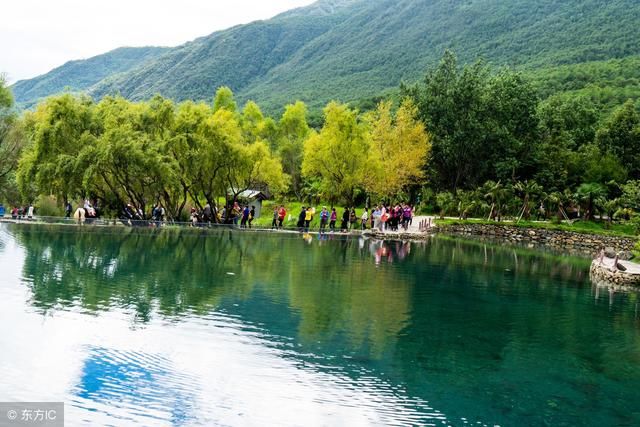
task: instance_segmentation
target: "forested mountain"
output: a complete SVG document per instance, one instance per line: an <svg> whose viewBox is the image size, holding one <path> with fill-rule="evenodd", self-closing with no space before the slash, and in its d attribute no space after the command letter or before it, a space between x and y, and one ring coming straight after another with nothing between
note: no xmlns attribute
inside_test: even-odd
<svg viewBox="0 0 640 427"><path fill-rule="evenodd" d="M78 60L70 61L45 74L32 79L19 81L13 85L12 90L17 103L27 108L34 104L40 99L67 89L71 91L84 91L108 76L127 71L165 52L169 48L155 47L142 47L136 48L124 47L84 60Z"/></svg>
<svg viewBox="0 0 640 427"><path fill-rule="evenodd" d="M96 70L86 61L88 75L98 77L101 72L109 76L90 88L89 92L98 98L115 92L134 100L146 99L157 93L177 100L192 99L211 99L217 87L228 85L241 100L254 99L269 111L279 109L287 103L300 98L314 109L332 99L351 101L378 95L397 88L400 81L414 81L420 78L428 66L434 66L446 48L454 50L462 64L483 58L495 65L514 66L536 75L542 93L549 93L545 74L557 80L547 83L553 87L561 85L567 90L579 90L587 86L571 88L571 82L563 82L563 76L579 73L580 64L593 62L605 84L621 85L621 78L637 81L638 73L620 76L620 62L605 62L640 54L640 4L635 0L338 0L322 0L312 5L284 13L269 20L238 26L206 36L156 55L128 71L107 69L96 62ZM57 77L41 76L39 81L56 81L49 93L53 93L66 86L81 89L93 83L87 78L82 86L58 73ZM14 91L19 102L35 98L26 89L32 80L14 85Z"/></svg>

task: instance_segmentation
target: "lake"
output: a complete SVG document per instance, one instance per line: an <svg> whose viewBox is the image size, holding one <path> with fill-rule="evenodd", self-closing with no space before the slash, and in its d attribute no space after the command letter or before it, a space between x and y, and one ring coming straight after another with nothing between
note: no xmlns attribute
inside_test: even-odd
<svg viewBox="0 0 640 427"><path fill-rule="evenodd" d="M589 260L530 249L439 237L420 243L369 240L343 236L309 236L229 231L168 230L0 224L0 401L65 401L66 425L170 425L293 426L297 425L574 426L640 425L640 317L637 294L612 293L592 286L588 277Z"/></svg>

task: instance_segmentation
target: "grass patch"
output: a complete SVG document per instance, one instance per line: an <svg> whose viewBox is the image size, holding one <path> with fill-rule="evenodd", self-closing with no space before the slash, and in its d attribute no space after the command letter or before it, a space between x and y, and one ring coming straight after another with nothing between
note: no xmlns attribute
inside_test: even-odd
<svg viewBox="0 0 640 427"><path fill-rule="evenodd" d="M287 215L283 224L285 228L295 228L297 224L298 218L303 206L309 206L301 202L294 202L280 203L273 201L265 201L262 206L261 216L253 221L253 226L263 228L268 228L272 225L273 211L274 207L283 204L287 211ZM331 206L328 203L315 206L316 213L310 225L311 229L319 229L320 223L320 213L323 206L326 206L330 213ZM336 227L339 228L345 207L339 206L335 206L337 215ZM360 219L365 208L356 208L356 215L358 219L358 227L360 224Z"/></svg>

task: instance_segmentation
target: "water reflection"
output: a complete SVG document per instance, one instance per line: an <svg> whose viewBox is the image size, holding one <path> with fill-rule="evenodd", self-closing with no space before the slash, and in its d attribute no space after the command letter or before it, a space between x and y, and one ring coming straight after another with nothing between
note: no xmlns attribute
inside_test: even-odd
<svg viewBox="0 0 640 427"><path fill-rule="evenodd" d="M81 377L73 392L78 402L90 401L89 409L105 407L109 409L102 415L118 418L123 421L136 421L148 424L163 420L169 421L172 425L185 425L195 421L195 405L198 381L193 377L174 371L171 360L161 355L153 355L138 351L125 351L91 346L85 349L86 357L83 363Z"/></svg>
<svg viewBox="0 0 640 427"><path fill-rule="evenodd" d="M476 423L510 425L535 420L535 424L583 424L585 407L592 412L592 425L635 422L634 412L624 409L640 403L639 398L629 394L640 379L640 332L635 295L599 295L588 281L588 260L517 248L443 238L416 243L335 236L273 235L225 232L134 230L110 234L103 230L49 229L35 226L10 228L11 237L23 247L20 257L22 281L29 309L54 320L73 318L65 327L92 319L85 332L100 330L97 339L79 339L79 374L73 388L76 407L116 413L143 424L137 415L174 423L244 424L249 419L269 424L299 424L301 420L283 410L269 413L270 407L283 407L283 401L312 414L334 413L333 422L346 419L387 424ZM149 412L138 410L149 399ZM188 402L178 409L176 401Z"/></svg>

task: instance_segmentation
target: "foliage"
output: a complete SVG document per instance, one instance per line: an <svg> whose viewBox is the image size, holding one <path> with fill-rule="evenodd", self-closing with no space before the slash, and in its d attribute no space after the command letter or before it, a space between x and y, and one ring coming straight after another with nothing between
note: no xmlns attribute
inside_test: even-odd
<svg viewBox="0 0 640 427"><path fill-rule="evenodd" d="M18 184L23 194L28 198L33 199L33 187L37 188L41 194L54 195L65 201L68 196L77 196L82 185L82 176L74 171L76 161L82 147L92 141L93 121L92 102L86 98L78 98L67 94L56 98L51 98L39 106L37 110L33 115L29 132L32 141L25 156L21 158L17 175Z"/></svg>
<svg viewBox="0 0 640 427"><path fill-rule="evenodd" d="M318 177L321 181L323 194L329 200L334 201L342 197L352 204L355 198L357 188L361 186L368 166L366 161L369 148L369 143L365 125L358 121L356 112L343 105L333 102L328 104L324 111L325 115L325 123L320 133L315 133L305 142L302 166L302 174L306 177Z"/></svg>
<svg viewBox="0 0 640 427"><path fill-rule="evenodd" d="M302 173L301 168L304 145L304 142L310 134L311 130L308 125L307 120L307 106L302 102L299 101L294 104L287 105L281 119L278 124L277 145L279 154L282 160L284 170L291 178L291 191L299 198L301 197L302 183Z"/></svg>
<svg viewBox="0 0 640 427"><path fill-rule="evenodd" d="M7 86L4 76L0 75L0 201L4 198L15 199L15 178L14 174L21 151L23 147L23 126L12 109L13 105L13 97L11 91Z"/></svg>
<svg viewBox="0 0 640 427"><path fill-rule="evenodd" d="M640 115L633 102L629 100L623 105L614 111L598 131L596 137L596 142L603 151L613 154L620 160L633 179L640 179L640 134Z"/></svg>
<svg viewBox="0 0 640 427"><path fill-rule="evenodd" d="M86 98L77 98L67 94L49 99L34 113L28 115L30 145L21 159L18 170L18 181L24 197L32 200L38 195L54 195L60 201L82 198L94 199L103 210L116 214L129 202L146 216L154 205L159 204L165 208L168 219L180 219L189 200L201 208L207 202L215 209L218 198L229 196L234 202L241 192L251 188L279 193L287 191L288 180L278 157L253 129L261 124L252 119L260 116L248 113L243 117L232 111L235 104L232 93L222 89L219 93L217 111L206 105L187 102L176 107L172 101L157 96L148 102L132 103L121 97L106 97L96 105Z"/></svg>
<svg viewBox="0 0 640 427"><path fill-rule="evenodd" d="M519 75L506 70L496 75L491 75L487 66L481 62L459 69L454 54L447 51L438 67L428 72L423 84L402 87L402 93L412 99L418 107L420 117L425 123L432 137L432 148L431 177L439 187L451 190L474 188L491 177L516 179L521 177L529 167L530 150L536 138L535 108L537 104L536 96L529 84Z"/></svg>
<svg viewBox="0 0 640 427"><path fill-rule="evenodd" d="M381 102L376 110L368 118L371 131L371 141L367 165L368 170L363 179L364 185L368 191L384 199L391 199L404 191L407 187L420 184L424 176L424 170L430 149L430 145L423 123L417 120L417 110L410 100L406 99L399 108L394 119L391 112L391 102Z"/></svg>

